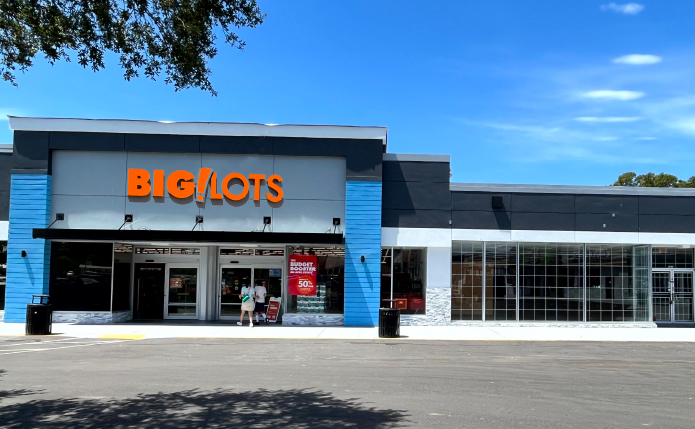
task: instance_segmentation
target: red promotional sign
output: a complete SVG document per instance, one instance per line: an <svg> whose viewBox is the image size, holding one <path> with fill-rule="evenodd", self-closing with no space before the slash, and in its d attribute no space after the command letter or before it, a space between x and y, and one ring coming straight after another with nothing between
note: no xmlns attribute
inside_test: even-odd
<svg viewBox="0 0 695 429"><path fill-rule="evenodd" d="M279 313L280 305L280 298L270 298L269 303L266 314L268 321L275 323L277 319Z"/></svg>
<svg viewBox="0 0 695 429"><path fill-rule="evenodd" d="M316 295L316 274L318 262L317 256L305 255L290 255L289 264L289 295Z"/></svg>

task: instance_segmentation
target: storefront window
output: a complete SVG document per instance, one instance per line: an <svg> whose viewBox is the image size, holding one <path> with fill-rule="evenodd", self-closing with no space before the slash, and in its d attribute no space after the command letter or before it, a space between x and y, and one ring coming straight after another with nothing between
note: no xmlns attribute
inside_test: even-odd
<svg viewBox="0 0 695 429"><path fill-rule="evenodd" d="M483 310L483 243L477 242L453 242L452 247L452 320L482 320Z"/></svg>
<svg viewBox="0 0 695 429"><path fill-rule="evenodd" d="M633 247L617 245L587 245L586 265L588 278L586 294L588 321L607 321L611 322L628 321L635 321L635 296L633 284Z"/></svg>
<svg viewBox="0 0 695 429"><path fill-rule="evenodd" d="M516 274L517 260L517 246L513 243L486 243L485 252L486 257L485 262L485 320L495 320L499 321L516 320L517 282Z"/></svg>
<svg viewBox="0 0 695 429"><path fill-rule="evenodd" d="M318 260L317 281L317 291L316 296L304 296L290 295L288 299L288 313L309 313L340 314L344 313L344 269L345 253L343 247L324 248L294 247L288 247L288 253L298 255L316 255Z"/></svg>
<svg viewBox="0 0 695 429"><path fill-rule="evenodd" d="M392 306L400 309L403 314L425 314L424 252L420 249L384 248L382 252L381 269L381 294L382 306L387 307Z"/></svg>
<svg viewBox="0 0 695 429"><path fill-rule="evenodd" d="M5 306L6 277L7 263L7 241L2 241L0 244L0 310L4 310Z"/></svg>
<svg viewBox="0 0 695 429"><path fill-rule="evenodd" d="M133 246L131 245L116 243L114 246L114 260L113 283L113 294L112 311L127 311L131 309L130 302L131 280L131 267Z"/></svg>
<svg viewBox="0 0 695 429"><path fill-rule="evenodd" d="M95 243L51 242L51 258L49 292L54 311L109 311L111 306L111 286L113 247L112 243Z"/></svg>
<svg viewBox="0 0 695 429"><path fill-rule="evenodd" d="M690 269L694 268L693 255L693 249L687 248L668 248L654 247L652 250L652 264L653 268L686 268Z"/></svg>
<svg viewBox="0 0 695 429"><path fill-rule="evenodd" d="M519 307L520 320L529 321L583 321L583 246L572 244L520 244L520 276Z"/></svg>

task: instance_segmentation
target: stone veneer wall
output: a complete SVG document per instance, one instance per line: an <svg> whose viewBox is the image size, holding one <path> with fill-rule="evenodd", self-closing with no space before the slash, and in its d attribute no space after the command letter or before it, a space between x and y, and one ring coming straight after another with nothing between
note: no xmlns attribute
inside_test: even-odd
<svg viewBox="0 0 695 429"><path fill-rule="evenodd" d="M117 312L113 313L109 312L78 312L74 313L70 312L53 312L53 323L69 323L92 324L109 324L123 322L128 320L132 320L132 311L125 311L123 312Z"/></svg>
<svg viewBox="0 0 695 429"><path fill-rule="evenodd" d="M313 314L283 314L282 319L282 325L299 326L344 326L344 315L340 314L329 314L325 315Z"/></svg>
<svg viewBox="0 0 695 429"><path fill-rule="evenodd" d="M425 303L427 312L423 315L401 315L401 326L438 326L451 324L451 289L437 288L427 288Z"/></svg>

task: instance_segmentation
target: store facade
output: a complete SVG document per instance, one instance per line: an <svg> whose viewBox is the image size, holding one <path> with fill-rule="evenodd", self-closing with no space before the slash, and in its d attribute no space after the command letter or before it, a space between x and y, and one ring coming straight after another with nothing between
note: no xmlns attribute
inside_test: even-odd
<svg viewBox="0 0 695 429"><path fill-rule="evenodd" d="M281 324L375 326L381 306L401 307L404 325L510 324L551 323L555 324L655 326L654 322L693 324L693 246L695 242L695 191L681 189L451 184L449 156L388 154L386 128L352 127L22 118L11 117L14 146L0 157L0 241L5 238L7 276L0 313L6 322L21 322L32 294L49 293L57 322L114 323L132 320L239 320L241 302L238 294L244 285L265 285Z"/></svg>

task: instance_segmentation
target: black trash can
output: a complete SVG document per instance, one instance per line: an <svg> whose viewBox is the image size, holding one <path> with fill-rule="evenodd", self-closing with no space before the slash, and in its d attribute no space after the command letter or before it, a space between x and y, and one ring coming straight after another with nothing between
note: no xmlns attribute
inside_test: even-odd
<svg viewBox="0 0 695 429"><path fill-rule="evenodd" d="M52 330L52 307L49 303L49 295L33 295L31 304L27 304L26 319L26 335L50 335Z"/></svg>
<svg viewBox="0 0 695 429"><path fill-rule="evenodd" d="M379 309L379 338L398 338L400 335L400 309L384 308Z"/></svg>

